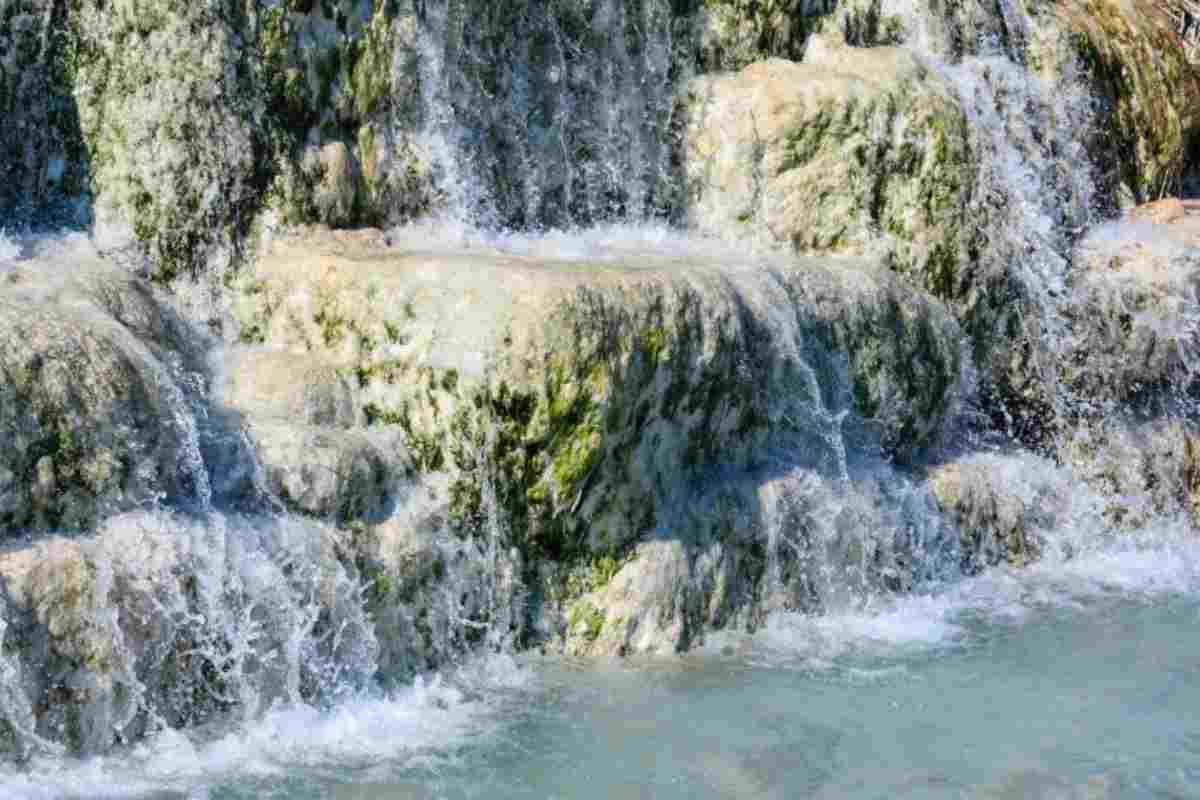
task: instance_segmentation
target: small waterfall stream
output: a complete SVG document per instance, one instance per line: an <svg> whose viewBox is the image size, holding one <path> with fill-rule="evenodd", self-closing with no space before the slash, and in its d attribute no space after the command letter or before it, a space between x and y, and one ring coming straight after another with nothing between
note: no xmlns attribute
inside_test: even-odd
<svg viewBox="0 0 1200 800"><path fill-rule="evenodd" d="M425 120L424 138L437 159L440 186L452 215L485 229L578 227L613 219L647 220L666 216L677 201L678 187L673 173L672 124L675 112L675 88L685 75L686 24L679 22L669 0L606 0L594 3L517 0L483 4L460 0L432 0L421 5L422 96Z"/></svg>

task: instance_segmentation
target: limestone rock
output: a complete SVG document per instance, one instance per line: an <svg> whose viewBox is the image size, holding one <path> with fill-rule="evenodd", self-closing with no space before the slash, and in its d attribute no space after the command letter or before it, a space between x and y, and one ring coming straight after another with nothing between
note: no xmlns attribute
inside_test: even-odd
<svg viewBox="0 0 1200 800"><path fill-rule="evenodd" d="M356 220L358 207L362 202L362 178L359 164L344 142L334 141L323 145L308 158L309 166L319 172L320 178L314 191L313 202L316 207L319 221L335 226L345 226Z"/></svg>
<svg viewBox="0 0 1200 800"><path fill-rule="evenodd" d="M347 522L354 520L377 520L387 514L396 479L401 475L389 453L363 434L284 422L253 422L250 427L271 490L291 510L317 517Z"/></svg>
<svg viewBox="0 0 1200 800"><path fill-rule="evenodd" d="M1171 22L1172 27L1179 37L1180 44L1186 53L1190 62L1194 64L1200 63L1200 5L1194 0L1153 0L1153 2Z"/></svg>
<svg viewBox="0 0 1200 800"><path fill-rule="evenodd" d="M1200 452L1195 426L1190 420L1167 417L1136 424L1116 419L1083 425L1072 431L1062 450L1062 458L1105 499L1105 515L1108 521L1124 529L1138 529L1156 518L1181 517L1200 528L1200 500L1197 456Z"/></svg>
<svg viewBox="0 0 1200 800"><path fill-rule="evenodd" d="M700 610L697 593L689 590L691 571L686 551L678 540L646 542L638 546L632 558L599 593L578 598L567 610L566 650L571 654L646 655L667 655L686 651L699 632Z"/></svg>
<svg viewBox="0 0 1200 800"><path fill-rule="evenodd" d="M79 754L96 754L145 735L152 721L177 727L200 724L236 707L251 715L263 711L273 702L300 702L371 678L376 644L360 603L360 583L352 559L339 560L349 549L340 532L318 523L275 517L178 516L163 512L138 512L109 518L86 539L45 538L10 544L0 554L0 603L4 610L5 649L0 655L0 667L10 667L21 679L5 689L19 693L21 702L6 705L0 716L29 745L33 735ZM326 664L337 664L336 686L323 671ZM5 718L10 709L23 707L22 719Z"/></svg>
<svg viewBox="0 0 1200 800"><path fill-rule="evenodd" d="M246 296L242 313L278 347L302 348L359 373L368 420L402 430L418 467L431 472L451 467L472 473L486 456L502 458L502 474L517 481L512 498L553 551L563 519L589 519L594 543L629 541L652 520L654 487L675 487L680 477L719 463L744 467L768 434L782 447L796 446L817 463L834 457L820 434L843 409L859 421L846 421L844 434L908 457L935 441L940 423L953 410L961 366L956 327L941 308L879 269L863 263L781 261L775 271L723 269L719 260L669 259L639 268L541 260L498 253L437 258L402 249L367 251L332 240L323 246L312 240L280 244L259 262L256 285L270 287ZM487 429L499 424L498 440Z"/></svg>
<svg viewBox="0 0 1200 800"><path fill-rule="evenodd" d="M850 50L832 44L810 64L771 61L753 64L737 74L698 78L688 87L689 111L685 146L691 221L701 229L725 236L784 244L799 251L880 252L901 272L914 273L918 282L950 294L957 288L973 221L968 202L975 178L966 120L949 91L909 53L895 49Z"/></svg>
<svg viewBox="0 0 1200 800"><path fill-rule="evenodd" d="M345 429L356 427L362 420L356 389L351 377L335 367L305 354L254 348L235 347L225 353L222 368L223 402L256 419L286 420L294 423Z"/></svg>
<svg viewBox="0 0 1200 800"><path fill-rule="evenodd" d="M1064 359L1064 379L1079 400L1078 413L1086 417L1110 412L1113 403L1148 409L1159 415L1169 412L1192 400L1200 389L1194 365L1200 334L1194 309L1200 290L1200 218L1177 201L1157 204L1125 220L1101 225L1079 243L1076 259L1080 270L1066 308L1073 328L1069 356Z"/></svg>
<svg viewBox="0 0 1200 800"><path fill-rule="evenodd" d="M1039 529L1053 523L1055 506L1061 508L1066 499L1056 497L1044 487L1031 488L1029 479L1013 481L1013 462L987 457L972 457L937 467L929 477L929 485L942 511L948 515L960 532L963 570L966 574L976 574L986 568L1000 564L1023 566L1037 559L1042 547ZM1019 462L1021 468L1030 465Z"/></svg>
<svg viewBox="0 0 1200 800"><path fill-rule="evenodd" d="M1174 223L1185 219L1188 213L1187 206L1178 198L1171 197L1137 206L1128 212L1127 217L1132 220L1139 220L1161 225Z"/></svg>
<svg viewBox="0 0 1200 800"><path fill-rule="evenodd" d="M707 72L740 69L750 63L771 57L801 60L809 36L823 28L828 17L839 5L838 0L783 0L776 2L760 3L753 0L703 0L699 14L700 62Z"/></svg>
<svg viewBox="0 0 1200 800"><path fill-rule="evenodd" d="M489 541L488 525L502 519L501 548L514 550L527 572L513 577L558 603L565 620L577 592L562 593L559 583L579 565L636 551L643 542L685 536L688 559L701 564L687 577L688 636L668 646L679 625L648 623L610 647L635 651L685 646L706 628L749 619L760 568L751 566L752 535L730 542L672 508L686 508L710 475L766 468L765 453L806 465L821 474L841 474L846 448L912 459L939 440L941 426L955 413L963 378L958 328L941 306L871 262L782 258L742 269L739 255L683 254L628 261L603 253L576 261L481 248L438 254L418 228L415 240L353 237L325 230L276 240L247 278L237 313L264 338L263 347L285 349L358 378L356 392L372 436L387 433L400 439L423 478L448 484L441 524L472 542ZM300 451L267 462L296 463ZM538 576L544 565L552 571L547 585Z"/></svg>
<svg viewBox="0 0 1200 800"><path fill-rule="evenodd" d="M1027 66L1063 99L1080 83L1104 101L1096 125L1100 135L1090 138L1090 157L1100 170L1117 172L1108 176L1109 201L1130 204L1158 198L1180 180L1192 139L1200 128L1200 117L1195 111L1200 94L1198 75L1187 61L1188 46L1178 38L1183 20L1180 0L1080 0L1002 8L987 0L918 4L900 0L844 0L827 26L854 44L872 46L904 43L950 63L965 57L999 52Z"/></svg>
<svg viewBox="0 0 1200 800"><path fill-rule="evenodd" d="M18 0L7 3L0 17L0 119L5 120L0 126L0 216L8 223L24 222L49 215L67 223L80 223L78 204L86 190L86 168L83 162L81 134L70 83L68 62L58 56L67 45L63 4L49 0Z"/></svg>
<svg viewBox="0 0 1200 800"><path fill-rule="evenodd" d="M1075 0L1064 5L1059 15L1063 22L1060 35L1075 43L1095 90L1110 103L1111 113L1101 122L1112 135L1120 184L1133 200L1154 200L1178 185L1195 137L1200 130L1200 76L1192 66L1167 17L1148 0Z"/></svg>
<svg viewBox="0 0 1200 800"><path fill-rule="evenodd" d="M205 368L184 324L140 282L113 268L87 259L23 263L0 286L0 464L0 529L7 533L38 528L80 529L90 527L103 513L130 508L162 496L181 503L206 502L213 490L203 462L209 440L196 422L195 408L202 400Z"/></svg>
<svg viewBox="0 0 1200 800"><path fill-rule="evenodd" d="M398 482L409 470L403 445L389 434L369 435L361 428L364 418L356 389L346 371L312 356L291 352L241 347L232 349L224 356L222 395L229 408L244 419L262 465L267 488L293 512L348 523L354 521L377 521L388 514Z"/></svg>

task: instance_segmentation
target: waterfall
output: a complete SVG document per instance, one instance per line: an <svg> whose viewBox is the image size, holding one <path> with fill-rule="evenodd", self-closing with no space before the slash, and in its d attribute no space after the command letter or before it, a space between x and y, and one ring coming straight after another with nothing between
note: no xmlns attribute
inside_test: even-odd
<svg viewBox="0 0 1200 800"><path fill-rule="evenodd" d="M986 220L967 269L976 296L964 311L851 259L806 263L804 280L782 273L791 255L749 253L675 229L689 200L679 168L679 92L697 61L693 14L675 0L425 0L414 4L417 58L394 58L392 85L419 83L419 126L391 133L425 153L446 226L427 222L377 236L394 250L339 262L343 238L294 271L322 270L244 349L294 357L283 367L356 351L329 368L338 397L305 397L299 408L271 412L261 430L220 398L221 375L236 350L190 324L161 289L144 288L146 307L128 308L123 291L82 290L42 244L0 233L1 301L31 305L66 292L64 322L87 347L99 340L151 409L121 490L97 498L96 521L86 534L44 525L0 552L0 754L14 761L106 753L181 729L223 730L263 718L308 720L410 692L447 704L434 673L470 653L510 653L557 624L536 618L556 602L542 584L568 573L576 594L599 597L648 541L694 547L670 565L684 573L709 559L724 571L654 583L653 601L717 627L725 610L670 593L743 581L745 627L825 614L866 614L903 596L933 597L1015 558L1010 535L1059 564L1122 539L1122 517L1144 523L1164 513L1165 502L1103 498L1070 469L1013 449L1030 441L1048 452L1069 442L1066 423L1126 414L1129 398L1100 396L1100 385L1137 374L1079 368L1086 349L1118 349L1126 322L1148 332L1140 342L1171 379L1190 385L1198 368L1195 253L1128 226L1092 229L1104 212L1104 176L1090 164L1099 113L1076 59L1062 58L1052 75L1031 65L1038 18L1019 0L974 5L878 0L870 8L905 21L900 41L950 94L967 122L977 182L969 191L971 217ZM522 484L516 502L555 504L578 563L530 564L498 451L529 445L502 441L500 412L488 408L492 365L481 362L481 395L454 395L459 377L411 342L478 333L461 305L446 300L437 320L379 316L388 343L336 304L403 303L374 284L339 299L338 269L415 252L423 261L404 301L486 294L462 275L530 263L583 296L582 274L701 274L693 284L669 285L628 348L592 374L552 375L573 413L594 415L588 435L564 444L545 430L514 470L569 473L570 502ZM279 428L298 459L344 433L404 464L384 476L373 513L319 515L273 488L265 438ZM1121 275L1082 272L1081 260L1117 252L1131 238L1162 252L1171 316L1155 316ZM942 461L1005 485L977 509L940 510L932 485ZM694 472L664 461L685 451L621 440L600 455L587 451L610 414L639 437L714 439L686 443L701 465ZM411 430L409 399L473 428L472 452L443 455L441 435ZM586 515L647 512L655 521L644 539L592 546ZM1181 492L1160 454L1098 465L1122 491L1136 471L1163 494ZM621 461L623 479L657 491L593 499L596 457ZM631 408L578 408L593 382L638 381L644 371L648 388L610 393ZM479 495L470 525L453 518L454 480L465 475ZM421 398L375 384L375 369L421 376ZM692 325L690 350L665 368L669 325ZM764 381L738 411L720 395L749 374ZM536 307L531 266L501 288ZM905 382L937 384L919 399L880 363L906 361ZM626 308L596 301L603 323L626 334ZM1118 444L1161 432L1123 424L1103 434ZM997 420L964 422L989 390ZM263 279L229 302L250 304L273 289ZM672 397L670 369L696 371L679 384L696 397ZM361 415L403 431L390 439L362 426ZM629 572L627 594L661 576ZM368 393L401 402L385 413L364 400ZM445 266L456 282L437 286L431 277ZM829 9L806 4L804 25ZM918 443L900 453L902 426ZM981 438L1006 448L977 452ZM920 340L906 352L890 339Z"/></svg>
<svg viewBox="0 0 1200 800"><path fill-rule="evenodd" d="M613 219L640 220L668 216L675 202L672 139L675 88L688 62L679 56L687 42L677 29L681 25L667 0L606 0L582 4L572 0L481 2L474 0L431 0L422 5L420 24L421 80L424 125L421 137L434 158L438 184L450 215L487 229L575 227Z"/></svg>

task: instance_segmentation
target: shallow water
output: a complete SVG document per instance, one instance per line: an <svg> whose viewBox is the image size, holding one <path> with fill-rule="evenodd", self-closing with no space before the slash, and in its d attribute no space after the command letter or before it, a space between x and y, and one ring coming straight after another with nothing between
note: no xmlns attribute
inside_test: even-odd
<svg viewBox="0 0 1200 800"><path fill-rule="evenodd" d="M257 721L206 731L164 734L129 751L78 763L47 755L18 772L0 773L0 796L7 798L277 798L359 800L426 798L897 798L1176 798L1200 794L1200 540L1181 531L1133 537L1096 552L1018 572L1000 570L929 595L822 617L779 616L754 637L724 636L683 660L587 664L552 658L491 657L386 698L363 697L328 710L280 708Z"/></svg>

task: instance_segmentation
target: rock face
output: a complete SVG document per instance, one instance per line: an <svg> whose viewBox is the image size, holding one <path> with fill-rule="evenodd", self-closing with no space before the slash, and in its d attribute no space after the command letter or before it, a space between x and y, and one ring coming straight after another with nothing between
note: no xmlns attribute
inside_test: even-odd
<svg viewBox="0 0 1200 800"><path fill-rule="evenodd" d="M845 109L839 86L863 101L832 128L858 134L889 123L894 128L858 153L885 205L916 184L939 186L931 207L913 215L861 205L866 186L817 186L812 207L790 205L791 224L774 219L775 238L783 240L832 209L854 217L847 239L862 239L865 220L880 228L883 244L904 258L926 259L925 228L948 222L942 201L954 204L965 187L954 175L929 176L930 161L947 161L947 173L961 172L960 137L941 82L926 80L875 46L901 44L949 67L993 43L1016 62L1032 64L1054 93L1065 98L1080 81L1105 100L1088 148L1095 163L1118 165L1103 183L1111 201L1131 202L1156 196L1179 179L1194 132L1200 88L1166 17L1148 1L1082 0L1004 17L993 4L973 2L912 7L892 0L648 3L483 3L478 0L289 2L114 3L23 0L7 4L0 25L0 106L9 110L1 137L9 174L0 214L54 208L75 222L93 220L119 244L132 232L159 277L210 271L241 259L263 220L347 226L401 221L449 205L481 222L515 227L682 215L689 207L671 143L678 88L694 67L731 70L770 56L798 59L875 85L852 90L834 80L821 99ZM829 61L829 46L809 47L818 32L860 48ZM819 140L831 129L819 114L801 122ZM805 246L836 239L836 230L818 230ZM900 69L896 81L870 80L889 66ZM945 125L923 135L905 123ZM947 252L935 259L969 261L971 254ZM739 156L742 172L759 158ZM946 251L964 247L952 237Z"/></svg>
<svg viewBox="0 0 1200 800"><path fill-rule="evenodd" d="M624 263L600 251L593 261L552 261L500 252L447 255L358 243L333 236L279 243L261 259L239 312L247 328L270 346L302 349L358 375L364 413L375 425L402 433L419 471L452 474L450 519L469 528L499 513L527 564L550 562L568 565L621 555L665 530L676 536L670 512L715 470L753 471L772 452L826 474L842 474L847 446L910 460L934 444L956 405L963 369L956 326L941 307L868 262L779 261L773 268L739 269L736 254L727 262L694 254Z"/></svg>
<svg viewBox="0 0 1200 800"><path fill-rule="evenodd" d="M196 426L191 405L198 401L192 388L204 373L203 353L189 337L181 320L157 300L150 288L109 265L85 261L64 273L55 273L47 263L34 263L0 274L0 368L5 376L0 394L0 530L9 533L40 528L87 529L106 513L134 507L162 497L181 504L208 502L214 490L203 468L202 451L210 445L209 435ZM245 488L223 487L234 495Z"/></svg>
<svg viewBox="0 0 1200 800"><path fill-rule="evenodd" d="M853 50L824 37L815 41L804 64L774 60L755 64L734 75L698 78L690 87L686 152L691 220L699 229L727 236L763 239L802 251L882 253L893 268L950 294L980 220L969 206L976 172L966 119L949 89L907 51L891 48Z"/></svg>
<svg viewBox="0 0 1200 800"><path fill-rule="evenodd" d="M25 258L37 239L0 233L0 747L21 758L39 740L93 753L140 736L155 719L179 727L285 702L324 702L369 684L401 682L482 644L540 646L586 656L680 653L718 629L753 629L772 611L822 613L1071 547L1060 531L1111 533L1181 513L1200 526L1200 446L1195 433L1197 227L1189 204L1164 201L1075 241L1096 210L1157 197L1179 180L1199 124L1197 79L1165 17L1147 0L1071 0L1057 4L876 1L476 0L210 0L182 5L151 0L13 0L0 7L0 223L57 220L90 225L97 243L132 272L92 253ZM1074 468L1027 456L970 455L930 467L964 410ZM625 232L520 237L511 229L686 218L709 240ZM225 327L226 348L186 324L163 283ZM493 233L446 225L381 226L449 209Z"/></svg>

